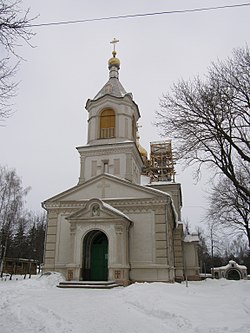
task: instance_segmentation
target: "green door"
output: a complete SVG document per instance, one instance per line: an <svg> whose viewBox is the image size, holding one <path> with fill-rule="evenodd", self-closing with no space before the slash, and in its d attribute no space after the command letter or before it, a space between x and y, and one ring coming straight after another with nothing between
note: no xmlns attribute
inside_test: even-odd
<svg viewBox="0 0 250 333"><path fill-rule="evenodd" d="M106 281L108 277L108 241L106 235L102 233L102 234L97 235L94 239L91 248L91 268L90 277L92 281Z"/></svg>

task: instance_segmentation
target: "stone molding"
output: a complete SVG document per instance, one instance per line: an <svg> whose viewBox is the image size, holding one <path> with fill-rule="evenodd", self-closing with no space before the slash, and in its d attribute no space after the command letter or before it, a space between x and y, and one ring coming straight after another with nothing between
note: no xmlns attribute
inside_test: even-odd
<svg viewBox="0 0 250 333"><path fill-rule="evenodd" d="M134 156L136 160L136 162L142 165L142 162L140 154L138 150L134 141L129 142L127 141L123 141L125 142L120 142L109 144L82 146L77 148L81 158L81 161L85 160L88 156L92 158L93 156L97 157L106 155L129 154Z"/></svg>
<svg viewBox="0 0 250 333"><path fill-rule="evenodd" d="M116 208L119 207L123 207L125 208L126 206L133 207L145 207L149 206L154 210L161 208L162 212L166 212L162 209L162 204L167 204L171 201L170 197L165 197L167 198L160 198L154 199L156 198L150 199L151 198L139 199L103 199L103 201L107 203ZM51 214L51 210L53 210L53 213L57 213L57 214L61 213L66 214L76 211L77 209L84 208L86 204L89 200L84 200L82 201L64 201L46 202L46 209L49 210L49 214Z"/></svg>
<svg viewBox="0 0 250 333"><path fill-rule="evenodd" d="M127 141L112 143L106 143L98 145L89 145L76 147L76 148L82 156L82 154L80 153L84 153L83 157L84 156L89 157L93 157L93 152L95 152L95 156L99 156L106 155L108 150L108 154L113 153L131 153L131 145L134 149L134 151L137 151L135 142L126 140ZM124 150L121 152L121 148Z"/></svg>
<svg viewBox="0 0 250 333"><path fill-rule="evenodd" d="M159 269L172 269L173 267L167 264L150 263L134 263L132 262L130 263L131 269L153 269L151 268L156 269L156 268Z"/></svg>

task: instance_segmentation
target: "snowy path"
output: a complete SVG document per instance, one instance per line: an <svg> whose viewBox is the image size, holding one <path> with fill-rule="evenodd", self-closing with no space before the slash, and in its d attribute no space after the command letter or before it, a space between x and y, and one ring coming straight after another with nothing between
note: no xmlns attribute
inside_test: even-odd
<svg viewBox="0 0 250 333"><path fill-rule="evenodd" d="M187 289L184 284L173 284L153 283L135 284L125 288L118 288L110 290L62 289L54 287L58 281L58 274L48 277L34 278L30 280L8 281L0 281L0 333L30 332L61 333L73 332L100 333L161 333L165 332L170 333L182 332L189 333L230 333L235 332L250 333L250 281L207 281L191 283Z"/></svg>

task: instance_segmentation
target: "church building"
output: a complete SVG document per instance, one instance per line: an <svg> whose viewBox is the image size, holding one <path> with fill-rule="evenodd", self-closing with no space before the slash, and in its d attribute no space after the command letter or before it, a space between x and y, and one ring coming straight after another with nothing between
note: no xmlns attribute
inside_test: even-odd
<svg viewBox="0 0 250 333"><path fill-rule="evenodd" d="M148 159L146 150L140 146L137 122L140 117L140 111L131 94L126 92L119 80L120 61L116 56L115 41L112 56L108 62L109 78L107 82L94 98L87 100L86 107L88 114L88 136L86 145L77 147L80 158L80 177L77 185L43 202L42 206L46 209L48 218L45 247L44 270L61 272L67 280L84 281L114 281L124 286L136 281L163 281L168 282L181 281L185 279L199 279L199 270L197 250L198 237L190 235L184 237L181 219L182 196L180 183L175 183L171 141L167 141L151 143L151 153Z"/></svg>

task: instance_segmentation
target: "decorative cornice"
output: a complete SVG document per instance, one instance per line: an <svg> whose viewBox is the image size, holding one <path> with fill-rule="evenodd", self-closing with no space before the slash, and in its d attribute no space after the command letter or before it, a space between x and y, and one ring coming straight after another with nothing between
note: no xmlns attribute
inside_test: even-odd
<svg viewBox="0 0 250 333"><path fill-rule="evenodd" d="M165 204L171 203L170 202L170 197L167 197L163 198L160 197L151 199L150 198L140 199L133 198L129 199L124 198L120 199L101 199L105 202L117 209L130 207L130 208L134 207L135 208L142 207L154 209ZM46 202L46 209L51 210L57 209L59 213L68 213L76 211L81 208L84 208L86 204L89 200L86 200L82 201L64 201L50 202Z"/></svg>
<svg viewBox="0 0 250 333"><path fill-rule="evenodd" d="M94 145L75 147L79 151L80 155L84 154L84 156L88 157L92 157L93 156L93 152L98 156L107 155L107 150L109 154L114 153L131 153L131 145L133 149L133 153L137 151L135 142L131 141L130 142L126 141L123 142L118 142L110 144L106 144Z"/></svg>
<svg viewBox="0 0 250 333"><path fill-rule="evenodd" d="M124 207L131 206L129 207L146 206L144 207L150 206L148 207L157 206L162 206L163 204L167 204L170 202L170 198L168 197L164 198L157 198L150 199L152 198L138 199L128 199L124 198L120 199L106 199L105 202L109 203L111 206L116 207Z"/></svg>

